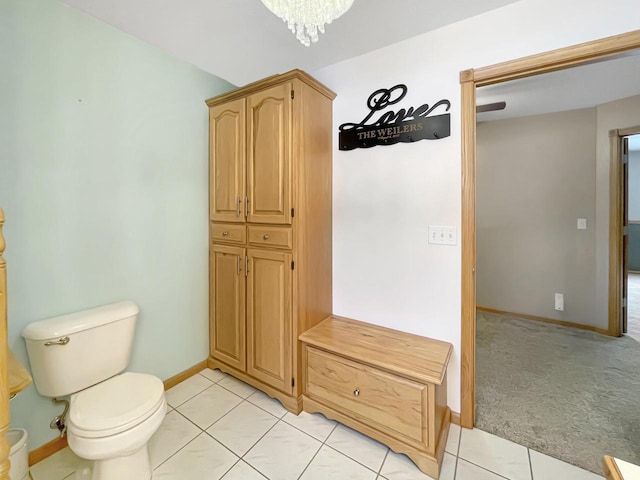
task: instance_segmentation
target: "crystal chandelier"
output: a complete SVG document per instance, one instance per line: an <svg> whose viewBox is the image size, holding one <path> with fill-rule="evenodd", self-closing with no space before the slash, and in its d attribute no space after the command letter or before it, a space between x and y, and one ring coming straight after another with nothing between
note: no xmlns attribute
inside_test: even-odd
<svg viewBox="0 0 640 480"><path fill-rule="evenodd" d="M297 39L304 45L308 47L311 42L318 42L318 31L324 33L324 25L330 23L346 12L352 5L354 0L262 0L262 2L268 9L287 23L289 29L295 34Z"/></svg>

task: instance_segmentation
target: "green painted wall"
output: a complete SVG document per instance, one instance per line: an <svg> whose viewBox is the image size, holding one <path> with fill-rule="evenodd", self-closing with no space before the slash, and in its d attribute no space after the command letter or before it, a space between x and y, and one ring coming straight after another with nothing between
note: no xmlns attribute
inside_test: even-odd
<svg viewBox="0 0 640 480"><path fill-rule="evenodd" d="M140 41L67 6L52 0L0 0L0 206L5 209L9 292L9 345L23 361L27 358L20 330L30 322L127 298L137 302L141 309L130 369L167 378L205 359L208 351L208 293L207 110L204 99L232 89L233 85L165 54ZM11 401L12 427L28 428L30 450L56 437L47 424L61 409L38 395L33 386Z"/></svg>

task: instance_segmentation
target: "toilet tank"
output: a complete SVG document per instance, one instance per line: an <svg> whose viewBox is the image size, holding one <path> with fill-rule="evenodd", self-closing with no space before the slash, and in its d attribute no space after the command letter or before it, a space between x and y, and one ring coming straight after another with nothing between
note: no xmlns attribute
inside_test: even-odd
<svg viewBox="0 0 640 480"><path fill-rule="evenodd" d="M137 316L139 309L135 303L129 300L35 322L26 326L21 334L25 340L34 383L39 393L47 397L60 397L79 391L98 383L123 371L129 363Z"/></svg>

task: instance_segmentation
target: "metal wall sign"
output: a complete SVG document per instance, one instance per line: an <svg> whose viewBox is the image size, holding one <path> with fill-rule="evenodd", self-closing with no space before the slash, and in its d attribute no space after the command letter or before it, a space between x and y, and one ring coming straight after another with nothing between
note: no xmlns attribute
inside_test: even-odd
<svg viewBox="0 0 640 480"><path fill-rule="evenodd" d="M408 90L406 85L400 84L388 89L383 88L375 91L370 95L367 101L369 113L360 123L343 123L339 128L339 150L350 150L358 148L368 148L380 145L390 145L402 142L413 142L421 140L436 140L450 136L450 113L444 113L437 115L429 115L436 109L441 107L441 111L448 112L451 105L450 101L445 99L438 101L432 106L425 104L417 107L402 108L397 111L389 110L382 112L390 106L398 103L404 98Z"/></svg>

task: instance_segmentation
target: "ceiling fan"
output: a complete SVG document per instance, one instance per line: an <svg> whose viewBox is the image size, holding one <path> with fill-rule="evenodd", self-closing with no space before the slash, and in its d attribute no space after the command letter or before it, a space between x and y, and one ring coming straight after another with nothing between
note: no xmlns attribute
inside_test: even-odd
<svg viewBox="0 0 640 480"><path fill-rule="evenodd" d="M491 104L477 105L476 108L476 113L481 113L485 112L496 111L505 109L506 105L506 101L500 101L502 102L489 103Z"/></svg>

